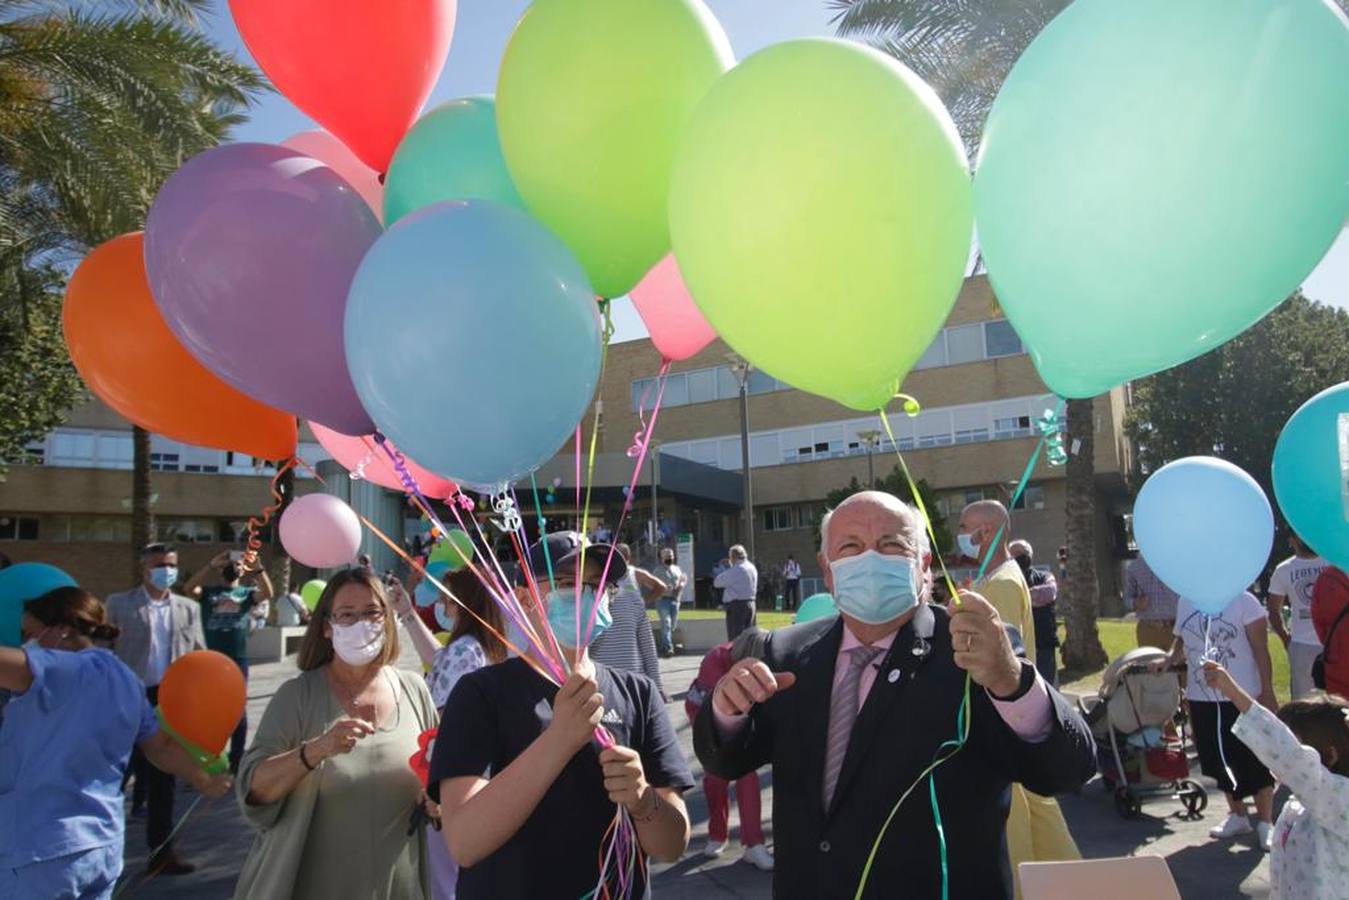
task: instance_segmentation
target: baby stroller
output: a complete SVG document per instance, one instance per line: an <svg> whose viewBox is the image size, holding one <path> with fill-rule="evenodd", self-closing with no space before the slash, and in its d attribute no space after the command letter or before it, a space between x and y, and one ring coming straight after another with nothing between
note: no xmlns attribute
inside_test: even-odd
<svg viewBox="0 0 1349 900"><path fill-rule="evenodd" d="M1139 816L1143 798L1165 794L1181 800L1186 818L1197 818L1207 806L1206 789L1190 779L1186 746L1185 717L1179 714L1179 685L1174 671L1151 672L1148 665L1167 657L1166 651L1143 646L1124 654L1106 668L1098 697L1082 697L1078 703L1096 742L1098 765L1108 791L1112 791L1117 812L1126 820ZM1165 729L1173 721L1180 727L1179 738L1166 736Z"/></svg>

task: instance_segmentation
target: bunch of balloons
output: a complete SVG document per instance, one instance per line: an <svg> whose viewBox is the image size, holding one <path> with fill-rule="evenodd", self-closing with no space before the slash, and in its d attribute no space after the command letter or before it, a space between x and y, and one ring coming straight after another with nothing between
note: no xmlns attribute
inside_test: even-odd
<svg viewBox="0 0 1349 900"><path fill-rule="evenodd" d="M17 647L21 641L21 621L25 603L58 588L77 585L74 579L57 567L42 562L21 562L0 569L0 646Z"/></svg>

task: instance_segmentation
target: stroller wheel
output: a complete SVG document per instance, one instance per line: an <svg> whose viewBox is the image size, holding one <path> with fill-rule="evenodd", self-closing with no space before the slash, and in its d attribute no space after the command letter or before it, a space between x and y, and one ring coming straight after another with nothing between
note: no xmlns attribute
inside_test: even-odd
<svg viewBox="0 0 1349 900"><path fill-rule="evenodd" d="M1137 795L1126 787L1121 786L1114 792L1114 801L1117 812L1122 818L1133 819L1141 814L1141 803Z"/></svg>
<svg viewBox="0 0 1349 900"><path fill-rule="evenodd" d="M1180 782L1178 796L1185 808L1185 817L1191 819L1198 819L1207 806L1207 793L1203 787L1192 781L1187 780Z"/></svg>

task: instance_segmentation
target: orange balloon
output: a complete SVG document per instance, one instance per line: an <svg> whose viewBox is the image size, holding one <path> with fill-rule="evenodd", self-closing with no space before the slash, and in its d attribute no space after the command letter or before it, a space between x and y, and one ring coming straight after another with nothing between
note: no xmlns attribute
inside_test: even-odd
<svg viewBox="0 0 1349 900"><path fill-rule="evenodd" d="M160 711L165 722L183 738L212 755L222 752L243 714L246 701L246 682L237 664L224 654L209 649L190 652L174 661L162 677L158 696Z"/></svg>
<svg viewBox="0 0 1349 900"><path fill-rule="evenodd" d="M262 404L223 382L187 351L162 318L149 287L143 259L143 233L135 232L115 238L92 250L75 271L67 287L63 313L63 327L71 358L87 386L104 402L141 428L190 444L242 452L264 459L285 459L295 454L298 424L292 415Z"/></svg>

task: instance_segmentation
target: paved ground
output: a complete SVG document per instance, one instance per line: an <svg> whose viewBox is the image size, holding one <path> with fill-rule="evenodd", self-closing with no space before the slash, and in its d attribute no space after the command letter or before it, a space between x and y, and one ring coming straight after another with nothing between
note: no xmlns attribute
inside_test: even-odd
<svg viewBox="0 0 1349 900"><path fill-rule="evenodd" d="M1221 817L1224 804L1210 782L1200 781L1210 788L1210 808L1203 818L1194 822L1178 819L1179 802L1163 797L1146 803L1143 817L1133 821L1121 820L1098 780L1087 786L1079 796L1063 798L1062 805L1073 833L1087 857L1121 856L1144 853L1166 856L1185 899L1268 897L1268 865L1265 857L1250 841L1212 842L1206 832ZM141 877L145 860L144 823L132 822L128 825L127 871L132 881L122 896L134 900L191 896L195 900L215 900L232 896L235 879L253 837L231 797L200 805L182 829L178 844L181 853L200 867L192 876L146 880ZM676 865L659 868L654 883L658 897L709 900L720 898L769 898L769 876L740 862L733 814L732 843L721 860L707 861L697 853L706 839L706 807L701 791L696 789L687 797L695 829L690 854ZM696 671L698 660L689 656L662 662L667 688L676 699L669 709L691 761L691 737L682 706L683 693ZM293 662L254 666L250 683L249 716L255 723L278 685L294 674ZM763 777L765 824L771 813L771 773ZM179 815L194 801L195 795L187 790L179 794ZM405 655L405 665L416 662Z"/></svg>

